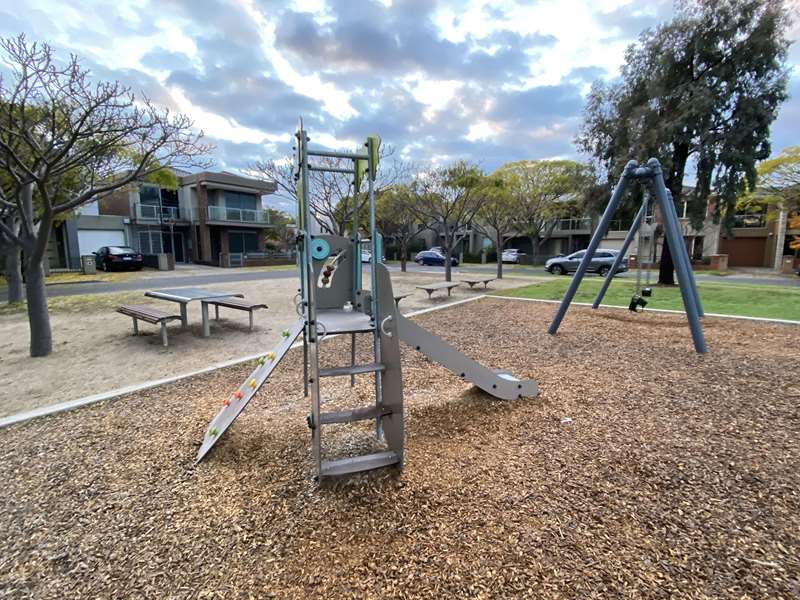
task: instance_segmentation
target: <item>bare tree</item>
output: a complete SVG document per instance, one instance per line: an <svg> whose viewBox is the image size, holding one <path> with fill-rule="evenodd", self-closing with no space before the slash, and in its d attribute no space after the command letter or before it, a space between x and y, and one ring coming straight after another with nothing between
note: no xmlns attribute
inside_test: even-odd
<svg viewBox="0 0 800 600"><path fill-rule="evenodd" d="M354 177L349 174L312 171L309 175L309 204L321 227L332 235L346 235L348 224L352 222L355 207L353 189ZM278 187L278 194L295 202L297 189L292 156L287 156L282 159L259 161L251 166L250 172L263 179L275 181ZM374 186L376 195L407 179L411 169L410 164L395 157L395 148L389 145L381 145L379 149L379 163L377 176ZM329 157L314 157L315 164L331 168L352 168L352 160ZM367 213L367 181L361 181L358 196L359 222Z"/></svg>
<svg viewBox="0 0 800 600"><path fill-rule="evenodd" d="M130 89L117 82L91 82L88 72L73 54L65 64L57 62L48 44L29 43L21 34L18 38L1 40L0 47L12 75L9 81L0 80L0 173L12 181L15 192L11 198L4 193L0 199L0 231L5 239L22 250L26 297L30 329L30 351L32 356L46 356L52 351L52 338L42 264L56 217L78 207L99 195L122 187L167 167L180 168L205 167L210 163L204 158L212 147L199 143L203 133L195 133L188 118L156 107L146 98L135 98ZM9 215L19 219L19 232L7 224Z"/></svg>
<svg viewBox="0 0 800 600"><path fill-rule="evenodd" d="M487 178L482 188L484 199L473 222L473 226L487 237L493 241L497 254L497 278L502 280L503 272L502 255L506 242L516 229L516 225L518 217L517 207L511 187L513 179L495 174Z"/></svg>
<svg viewBox="0 0 800 600"><path fill-rule="evenodd" d="M477 166L461 161L447 167L437 168L419 174L411 185L416 198L409 206L411 211L419 221L426 224L427 228L440 235L442 249L445 256L445 281L451 281L451 260L452 252L467 235L467 229L485 199L480 191L485 177Z"/></svg>

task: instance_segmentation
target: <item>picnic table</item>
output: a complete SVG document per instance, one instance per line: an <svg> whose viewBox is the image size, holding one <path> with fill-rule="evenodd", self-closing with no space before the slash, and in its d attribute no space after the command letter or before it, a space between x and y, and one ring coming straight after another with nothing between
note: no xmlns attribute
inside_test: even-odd
<svg viewBox="0 0 800 600"><path fill-rule="evenodd" d="M450 297L452 289L459 286L459 283L447 282L441 282L425 285L420 285L416 286L417 289L421 289L427 292L429 300L433 293L438 290L447 289L448 295Z"/></svg>
<svg viewBox="0 0 800 600"><path fill-rule="evenodd" d="M469 285L471 290L475 285L482 283L484 284L484 288L488 290L488 284L497 278L479 278L477 279L462 279L461 281Z"/></svg>
<svg viewBox="0 0 800 600"><path fill-rule="evenodd" d="M179 303L182 326L184 328L188 327L187 308L187 303L194 301L201 301L202 327L202 333L203 337L210 337L210 326L208 312L208 305L203 300L219 298L234 297L242 298L244 294L220 291L216 291L200 288L175 288L169 289L154 290L145 292L145 296Z"/></svg>

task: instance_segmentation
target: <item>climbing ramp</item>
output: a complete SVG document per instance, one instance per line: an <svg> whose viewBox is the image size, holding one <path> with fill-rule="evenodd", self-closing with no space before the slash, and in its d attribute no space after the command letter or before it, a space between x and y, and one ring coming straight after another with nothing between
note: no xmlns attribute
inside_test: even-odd
<svg viewBox="0 0 800 600"><path fill-rule="evenodd" d="M258 359L258 365L238 389L221 401L222 407L210 423L207 429L201 446L196 456L195 462L200 462L252 399L260 388L266 383L269 376L281 361L291 347L296 338L303 332L304 322L301 318L289 328L282 332L282 339L274 349Z"/></svg>

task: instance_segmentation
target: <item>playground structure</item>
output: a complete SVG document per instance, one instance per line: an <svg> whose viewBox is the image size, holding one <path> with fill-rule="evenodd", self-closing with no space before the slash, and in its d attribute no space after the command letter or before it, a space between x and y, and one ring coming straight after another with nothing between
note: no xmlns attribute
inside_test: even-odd
<svg viewBox="0 0 800 600"><path fill-rule="evenodd" d="M591 239L589 245L548 329L550 335L555 335L592 260L599 243L606 233L613 216L630 183L637 182L645 186L644 202L624 240L623 245L605 279L591 307L598 308L622 260L636 233L645 221L649 210L650 196L654 198L661 212L665 234L673 260L683 302L696 352L705 353L707 349L700 319L704 314L687 250L684 243L680 224L671 194L665 185L661 165L657 159L652 158L642 167L635 161L628 162L612 194L611 198ZM650 296L650 288L641 291L640 266L635 291L628 309L635 311L647 304L640 295Z"/></svg>
<svg viewBox="0 0 800 600"><path fill-rule="evenodd" d="M381 262L381 239L376 227L374 184L377 172L380 138L368 136L362 152L334 152L308 149L308 137L301 120L296 133L295 174L297 185L297 238L300 291L294 302L300 319L283 332L281 343L258 360L258 365L241 386L222 402L223 406L210 423L195 461L201 461L267 380L269 376L301 334L304 354L304 394L311 397L311 412L307 420L311 430L315 476L319 478L349 474L389 466L402 467L404 446L403 393L399 341L405 343L496 398L507 400L538 395L536 381L518 379L505 371L493 371L472 360L433 334L399 314L394 297L389 271ZM314 171L352 174L353 205L350 237L320 234L309 203L309 173ZM376 438L386 446L385 450L358 456L328 459L322 455L322 430L325 425L357 422L374 420ZM320 377L349 377L351 387L359 374L373 374L375 405L333 412L322 412ZM349 334L351 343L350 366L321 367L322 342L327 336ZM361 182L367 182L366 202L369 210L369 239L362 239L358 228ZM356 335L369 335L372 339L372 362L356 365ZM370 290L362 290L361 244L371 243ZM317 166L309 162L309 157L327 157L351 161L351 168Z"/></svg>

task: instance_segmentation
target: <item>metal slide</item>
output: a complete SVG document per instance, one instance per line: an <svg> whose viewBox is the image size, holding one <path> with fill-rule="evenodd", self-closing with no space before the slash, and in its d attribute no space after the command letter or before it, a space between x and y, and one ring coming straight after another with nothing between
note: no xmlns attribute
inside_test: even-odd
<svg viewBox="0 0 800 600"><path fill-rule="evenodd" d="M223 406L210 423L207 429L201 446L196 456L195 463L200 462L238 416L263 384L291 347L293 343L302 332L304 328L304 319L299 319L290 328L283 331L281 341L271 352L267 352L259 361L258 365L241 386L223 401Z"/></svg>
<svg viewBox="0 0 800 600"><path fill-rule="evenodd" d="M400 340L446 368L463 379L472 383L492 396L505 400L538 396L538 386L534 380L519 380L506 371L493 371L468 357L435 335L398 313L396 330Z"/></svg>

